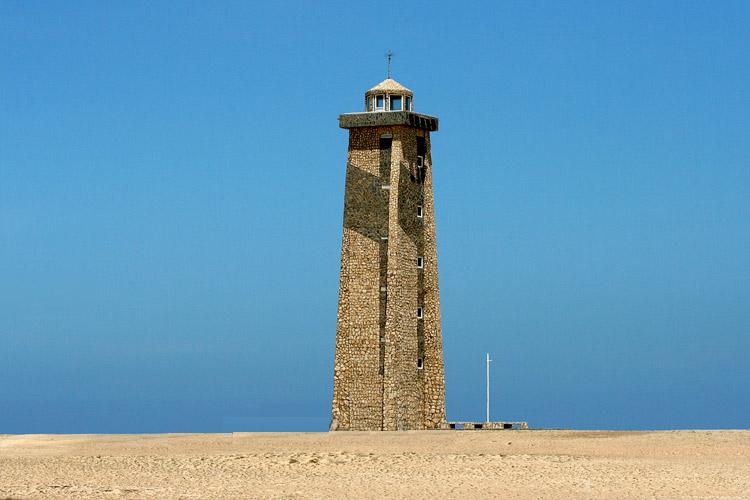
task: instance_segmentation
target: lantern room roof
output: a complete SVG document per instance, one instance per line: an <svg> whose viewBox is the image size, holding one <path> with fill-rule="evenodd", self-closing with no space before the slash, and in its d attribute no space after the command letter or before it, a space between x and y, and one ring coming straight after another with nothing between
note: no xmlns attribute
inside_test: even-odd
<svg viewBox="0 0 750 500"><path fill-rule="evenodd" d="M370 95L382 93L400 93L400 94L412 96L413 92L409 89L405 87L398 82L390 78L388 78L370 89L366 93L366 95Z"/></svg>

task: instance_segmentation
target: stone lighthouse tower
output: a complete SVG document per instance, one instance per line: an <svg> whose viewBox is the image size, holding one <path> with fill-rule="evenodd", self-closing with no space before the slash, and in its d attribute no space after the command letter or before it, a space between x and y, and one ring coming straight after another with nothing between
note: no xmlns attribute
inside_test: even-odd
<svg viewBox="0 0 750 500"><path fill-rule="evenodd" d="M413 92L389 77L365 93L364 112L343 114L339 116L340 127L349 130L349 140L343 223L343 235L336 343L332 421L332 430L387 430L434 429L445 420L445 392L433 194L429 135L438 129L438 118L415 113Z"/></svg>

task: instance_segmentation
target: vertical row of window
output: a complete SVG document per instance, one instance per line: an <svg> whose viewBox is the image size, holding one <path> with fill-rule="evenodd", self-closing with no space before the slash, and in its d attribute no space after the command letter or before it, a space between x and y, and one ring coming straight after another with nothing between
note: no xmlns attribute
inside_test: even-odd
<svg viewBox="0 0 750 500"><path fill-rule="evenodd" d="M423 256L417 256L416 263L419 274L419 283L418 302L421 307L417 307L417 317L419 322L417 334L418 338L418 346L417 369L424 370L424 345L423 332L424 326L421 321L424 317L424 308L423 310L424 301L423 284L424 276L422 271L425 266L425 260ZM416 182L423 185L425 178L425 166L424 161L426 154L426 138L417 136L416 140L417 152L416 163ZM424 218L424 212L423 207L420 203L416 208L416 217L420 220ZM421 243L418 250L423 250Z"/></svg>
<svg viewBox="0 0 750 500"><path fill-rule="evenodd" d="M388 297L387 284L387 266L388 236L387 232L379 237L381 241L379 252L379 287L380 293L379 302L379 320L380 324L379 333L379 371L380 375L384 375L385 371L385 328ZM379 181L382 190L389 190L391 186L387 183L390 176L391 160L392 134L382 134L379 139L380 159L380 177ZM384 207L387 219L388 204L386 203Z"/></svg>

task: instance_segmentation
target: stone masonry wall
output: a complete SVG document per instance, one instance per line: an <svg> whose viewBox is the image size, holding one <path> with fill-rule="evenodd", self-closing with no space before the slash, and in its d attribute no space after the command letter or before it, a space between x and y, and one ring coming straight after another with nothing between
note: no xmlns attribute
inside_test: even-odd
<svg viewBox="0 0 750 500"><path fill-rule="evenodd" d="M381 236L387 235L387 214L388 192L382 189L379 143L380 134L374 129L361 129L350 135L349 156L347 166L344 211L344 222L334 376L333 418L341 429L379 430L382 426L382 385L380 345L380 270Z"/></svg>
<svg viewBox="0 0 750 500"><path fill-rule="evenodd" d="M333 428L356 430L395 430L436 428L445 421L444 378L435 239L435 225L429 141L429 131L411 126L398 125L351 128L344 211L344 227L334 377ZM417 169L417 137L421 137L425 147L423 171ZM417 257L424 257L424 268L417 268ZM423 206L423 218L417 217L417 205ZM423 308L423 319L417 317L417 307ZM391 141L381 141L382 136L391 136ZM420 357L424 368L417 367Z"/></svg>
<svg viewBox="0 0 750 500"><path fill-rule="evenodd" d="M440 306L436 236L436 222L434 204L430 134L425 133L426 148L423 197L424 203L424 263L423 279L424 313L423 327L424 345L423 423L425 428L433 429L446 420L445 405L445 381Z"/></svg>
<svg viewBox="0 0 750 500"><path fill-rule="evenodd" d="M403 196L414 197L419 193L419 188L409 176L404 155L404 146L409 146L409 132L402 127L393 127L388 130L393 135L392 164L390 182L388 274L388 306L386 324L386 340L384 394L384 430L421 429L421 390L417 367L418 350L417 328L419 320L416 315L418 306L417 273L416 260L417 254L416 241L422 228L412 223L405 227L400 224L401 219L407 217L414 221L418 220L415 213L407 214L403 206ZM416 130L411 128L412 136Z"/></svg>

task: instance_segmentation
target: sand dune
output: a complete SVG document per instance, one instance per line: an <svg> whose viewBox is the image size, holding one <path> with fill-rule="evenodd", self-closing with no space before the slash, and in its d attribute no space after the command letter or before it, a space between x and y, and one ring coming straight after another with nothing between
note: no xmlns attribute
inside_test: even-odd
<svg viewBox="0 0 750 500"><path fill-rule="evenodd" d="M146 435L0 435L0 498L58 497L63 498L296 498L396 497L509 498L750 498L750 431L667 431L651 432L533 431L460 431L396 432L182 434Z"/></svg>

